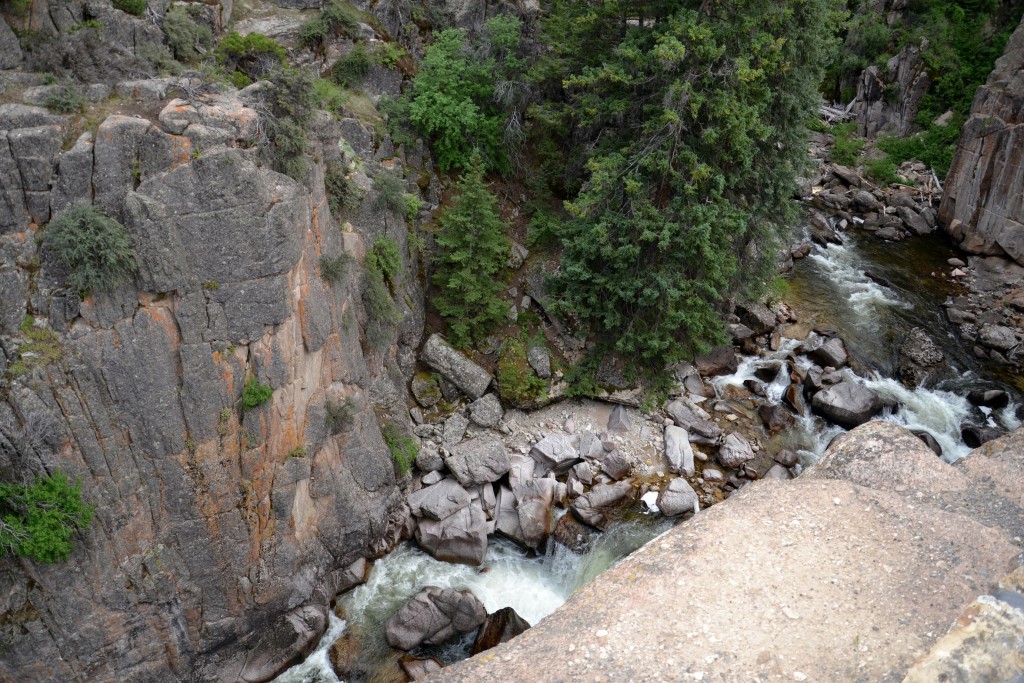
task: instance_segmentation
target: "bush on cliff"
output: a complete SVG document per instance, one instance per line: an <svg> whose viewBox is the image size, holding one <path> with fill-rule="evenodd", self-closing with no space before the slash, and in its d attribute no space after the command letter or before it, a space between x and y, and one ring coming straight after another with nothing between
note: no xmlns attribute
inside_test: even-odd
<svg viewBox="0 0 1024 683"><path fill-rule="evenodd" d="M244 386L242 395L243 405L246 410L250 410L266 403L271 399L274 390L268 385L261 382L256 377L250 377Z"/></svg>
<svg viewBox="0 0 1024 683"><path fill-rule="evenodd" d="M125 227L93 206L80 205L66 209L55 217L44 230L43 239L56 258L68 271L68 283L81 292L109 290L128 282L136 271L136 264L131 242Z"/></svg>
<svg viewBox="0 0 1024 683"><path fill-rule="evenodd" d="M93 514L93 507L81 501L81 482L70 482L63 473L57 471L50 475L39 478L30 486L11 484L0 484L0 556L14 555L49 564L65 561L74 549L70 539L74 530L87 530Z"/></svg>
<svg viewBox="0 0 1024 683"><path fill-rule="evenodd" d="M285 62L286 50L274 40L260 33L251 33L243 36L233 31L222 39L216 50L216 56L227 72L239 71L254 80L262 78L280 67Z"/></svg>

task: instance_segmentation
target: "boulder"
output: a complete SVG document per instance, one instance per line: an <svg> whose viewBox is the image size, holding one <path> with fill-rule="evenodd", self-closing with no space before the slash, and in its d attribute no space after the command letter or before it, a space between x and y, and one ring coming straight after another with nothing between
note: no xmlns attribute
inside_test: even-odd
<svg viewBox="0 0 1024 683"><path fill-rule="evenodd" d="M472 399L480 398L486 391L493 378L488 372L449 345L441 336L435 333L429 337L421 352L421 359Z"/></svg>
<svg viewBox="0 0 1024 683"><path fill-rule="evenodd" d="M555 527L554 505L558 483L555 479L545 478L530 480L514 487L511 492L515 502L510 506L508 498L508 489L502 488L498 509L499 516L496 527L511 538L530 548L543 547L544 542ZM515 520L505 518L510 514L515 515Z"/></svg>
<svg viewBox="0 0 1024 683"><path fill-rule="evenodd" d="M774 460L785 467L790 468L799 463L799 456L794 452L787 449L783 449L774 455Z"/></svg>
<svg viewBox="0 0 1024 683"><path fill-rule="evenodd" d="M465 417L462 413L454 413L445 420L443 431L442 440L443 444L448 447L452 447L461 442L469 425L469 419Z"/></svg>
<svg viewBox="0 0 1024 683"><path fill-rule="evenodd" d="M1019 344L1014 333L1013 329L1005 326L988 324L981 327L979 331L979 339L982 344L990 348L1005 352L1011 350Z"/></svg>
<svg viewBox="0 0 1024 683"><path fill-rule="evenodd" d="M4 19L0 16L0 70L13 69L19 65L22 59L22 54L18 38Z"/></svg>
<svg viewBox="0 0 1024 683"><path fill-rule="evenodd" d="M672 480L658 493L656 504L663 515L673 517L689 512L699 513L699 502L697 494L686 480L680 477Z"/></svg>
<svg viewBox="0 0 1024 683"><path fill-rule="evenodd" d="M803 415L806 409L802 391L799 384L794 383L789 385L783 393L782 398L785 403L790 406L797 415Z"/></svg>
<svg viewBox="0 0 1024 683"><path fill-rule="evenodd" d="M851 200L851 208L855 211L861 213L867 213L877 211L880 207L880 202L870 192L863 190L859 190L852 193Z"/></svg>
<svg viewBox="0 0 1024 683"><path fill-rule="evenodd" d="M482 427L489 428L496 426L502 418L504 413L500 401L496 395L492 394L486 394L469 405L470 420L474 423Z"/></svg>
<svg viewBox="0 0 1024 683"><path fill-rule="evenodd" d="M733 346L718 346L695 359L695 365L701 376L709 377L732 374L738 369L739 362Z"/></svg>
<svg viewBox="0 0 1024 683"><path fill-rule="evenodd" d="M897 370L900 381L907 386L913 388L920 384L929 373L940 368L944 363L944 355L938 347L925 331L916 327L910 330L900 345Z"/></svg>
<svg viewBox="0 0 1024 683"><path fill-rule="evenodd" d="M415 534L417 542L424 550L439 560L472 565L478 565L482 563L486 553L488 526L486 518L479 501L474 500L466 507L440 521L424 518L419 521Z"/></svg>
<svg viewBox="0 0 1024 683"><path fill-rule="evenodd" d="M961 426L961 438L968 447L972 448L976 448L988 442L996 439L1006 433L1002 428L972 425Z"/></svg>
<svg viewBox="0 0 1024 683"><path fill-rule="evenodd" d="M583 522L600 530L605 530L610 524L624 504L632 498L632 480L625 480L612 484L597 484L587 493L577 498L571 506L572 512Z"/></svg>
<svg viewBox="0 0 1024 683"><path fill-rule="evenodd" d="M432 377L425 377L417 376L411 381L410 390L417 403L424 408L428 408L432 407L438 403L442 397L440 389L436 380Z"/></svg>
<svg viewBox="0 0 1024 683"><path fill-rule="evenodd" d="M403 658L399 662L404 672L410 681L416 681L424 679L434 673L441 671L443 668L442 664L435 659L409 659Z"/></svg>
<svg viewBox="0 0 1024 683"><path fill-rule="evenodd" d="M530 344L527 349L527 361L539 378L546 379L551 379L551 368L550 355L548 351L543 345L535 344Z"/></svg>
<svg viewBox="0 0 1024 683"><path fill-rule="evenodd" d="M445 464L463 486L467 487L496 481L509 471L511 463L508 451L501 441L488 435L467 440L453 447L444 458Z"/></svg>
<svg viewBox="0 0 1024 683"><path fill-rule="evenodd" d="M444 466L444 461L437 448L432 445L423 445L420 449L416 457L416 467L423 472L432 472L441 470Z"/></svg>
<svg viewBox="0 0 1024 683"><path fill-rule="evenodd" d="M775 328L777 323L775 314L766 306L762 303L754 302L737 304L735 310L742 324L753 330L753 334L761 334L769 332Z"/></svg>
<svg viewBox="0 0 1024 683"><path fill-rule="evenodd" d="M608 420L608 428L610 431L623 432L628 432L631 427L631 422L626 407L622 405L616 405L613 409Z"/></svg>
<svg viewBox="0 0 1024 683"><path fill-rule="evenodd" d="M941 457L943 452L941 446L930 432L922 430L911 430L912 434L918 438L927 445L929 449L933 451L936 455Z"/></svg>
<svg viewBox="0 0 1024 683"><path fill-rule="evenodd" d="M924 235L932 232L934 226L930 225L926 218L913 208L901 206L897 208L897 214L907 229L912 233L916 235Z"/></svg>
<svg viewBox="0 0 1024 683"><path fill-rule="evenodd" d="M517 614L512 607L505 607L492 614L488 615L473 644L470 654L472 656L508 641L529 629L530 625L527 621Z"/></svg>
<svg viewBox="0 0 1024 683"><path fill-rule="evenodd" d="M565 514L558 521L552 536L555 542L562 545L576 553L583 553L587 548L594 533L592 528L582 523L572 514Z"/></svg>
<svg viewBox="0 0 1024 683"><path fill-rule="evenodd" d="M666 407L666 411L675 423L687 431L690 442L701 445L719 445L723 437L723 432L711 419L710 415L700 407L688 401L680 399L670 402Z"/></svg>
<svg viewBox="0 0 1024 683"><path fill-rule="evenodd" d="M665 428L664 438L665 444L665 455L669 462L669 470L687 476L693 476L695 472L693 451L689 442L689 435L685 429L672 425Z"/></svg>
<svg viewBox="0 0 1024 683"><path fill-rule="evenodd" d="M443 520L469 505L471 501L470 494L458 483L452 479L445 479L437 483L421 489L409 495L408 502L412 514L417 517L424 517L437 521Z"/></svg>
<svg viewBox="0 0 1024 683"><path fill-rule="evenodd" d="M973 390L968 393L967 399L972 405L997 409L1005 408L1009 402L1009 395L1005 390L992 389L988 390Z"/></svg>
<svg viewBox="0 0 1024 683"><path fill-rule="evenodd" d="M848 429L864 424L881 411L883 403L875 392L854 381L847 380L816 393L812 400L812 411Z"/></svg>
<svg viewBox="0 0 1024 683"><path fill-rule="evenodd" d="M411 599L388 620L385 626L385 638L391 647L408 651L421 644L440 645L456 635L473 631L485 622L487 615L483 604L468 590L457 590L428 586Z"/></svg>
<svg viewBox="0 0 1024 683"><path fill-rule="evenodd" d="M600 462L600 466L601 470L614 480L620 480L629 476L632 466L629 460L616 449L604 455Z"/></svg>
<svg viewBox="0 0 1024 683"><path fill-rule="evenodd" d="M724 440L718 451L717 458L719 463L723 466L729 468L738 468L755 457L748 441L741 436L735 433L730 433Z"/></svg>
<svg viewBox="0 0 1024 683"><path fill-rule="evenodd" d="M787 408L779 403L775 405L761 405L758 409L758 414L770 435L787 429L793 425L794 419L792 412Z"/></svg>
<svg viewBox="0 0 1024 683"><path fill-rule="evenodd" d="M848 355L842 340L837 337L833 337L825 342L817 348L812 350L807 353L808 358L821 367L831 367L837 369L842 368L848 361Z"/></svg>
<svg viewBox="0 0 1024 683"><path fill-rule="evenodd" d="M578 452L572 441L572 437L568 435L551 433L546 435L531 448L530 455L546 472L555 469L568 462L577 460Z"/></svg>

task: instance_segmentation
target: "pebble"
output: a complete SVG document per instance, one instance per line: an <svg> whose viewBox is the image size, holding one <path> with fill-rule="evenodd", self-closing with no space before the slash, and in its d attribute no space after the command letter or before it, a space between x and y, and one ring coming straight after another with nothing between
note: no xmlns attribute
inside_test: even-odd
<svg viewBox="0 0 1024 683"><path fill-rule="evenodd" d="M834 498L833 501L834 504L838 506L839 505L841 505L841 499L839 498Z"/></svg>
<svg viewBox="0 0 1024 683"><path fill-rule="evenodd" d="M726 421L734 422L738 420L738 417L734 414L730 414L725 417Z"/></svg>
<svg viewBox="0 0 1024 683"><path fill-rule="evenodd" d="M951 258L947 260L947 264L953 267L959 268L966 266L966 263L960 259L956 258Z"/></svg>
<svg viewBox="0 0 1024 683"><path fill-rule="evenodd" d="M796 671L793 675L794 680L799 681L806 681L808 678L808 676L802 672Z"/></svg>
<svg viewBox="0 0 1024 683"><path fill-rule="evenodd" d="M575 422L572 417L565 421L563 429L567 433L572 435L575 431Z"/></svg>
<svg viewBox="0 0 1024 683"><path fill-rule="evenodd" d="M600 638L607 637L609 632L605 629L601 629L597 631L596 632L596 637Z"/></svg>

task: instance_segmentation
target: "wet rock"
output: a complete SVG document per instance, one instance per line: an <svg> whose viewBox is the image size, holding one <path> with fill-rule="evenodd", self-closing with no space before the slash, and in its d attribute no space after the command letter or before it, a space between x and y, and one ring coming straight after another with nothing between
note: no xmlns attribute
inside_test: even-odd
<svg viewBox="0 0 1024 683"><path fill-rule="evenodd" d="M942 456L942 448L941 446L931 433L923 430L911 430L912 434L917 437L923 442L938 456Z"/></svg>
<svg viewBox="0 0 1024 683"><path fill-rule="evenodd" d="M764 398L767 394L764 384L754 379L747 379L743 381L743 387L747 389L752 395Z"/></svg>
<svg viewBox="0 0 1024 683"><path fill-rule="evenodd" d="M794 383L789 385L783 393L782 398L785 403L788 404L797 415L804 415L806 407L800 385Z"/></svg>
<svg viewBox="0 0 1024 683"><path fill-rule="evenodd" d="M675 423L687 431L690 442L701 445L719 445L724 436L721 428L711 421L711 415L695 404L682 400L676 400L671 402L666 406L666 410Z"/></svg>
<svg viewBox="0 0 1024 683"><path fill-rule="evenodd" d="M512 607L505 607L492 614L488 615L473 644L470 654L472 656L508 641L524 632L530 628L530 624L515 612Z"/></svg>
<svg viewBox="0 0 1024 683"><path fill-rule="evenodd" d="M631 421L626 407L622 405L616 405L609 416L608 423L608 428L610 431L623 432L628 432L631 428Z"/></svg>
<svg viewBox="0 0 1024 683"><path fill-rule="evenodd" d="M798 464L799 460L799 456L794 452L787 449L782 449L774 456L774 460L778 463L787 468L791 468Z"/></svg>
<svg viewBox="0 0 1024 683"><path fill-rule="evenodd" d="M983 444L998 438L1006 433L1002 428L972 425L961 426L961 437L966 445L971 448L977 448Z"/></svg>
<svg viewBox="0 0 1024 683"><path fill-rule="evenodd" d="M791 411L780 403L776 405L761 405L758 409L758 414L770 435L789 428L794 424L794 417Z"/></svg>
<svg viewBox="0 0 1024 683"><path fill-rule="evenodd" d="M897 214L902 221L905 227L912 233L916 235L924 235L933 231L934 227L928 223L927 219L914 209L907 207L897 207Z"/></svg>
<svg viewBox="0 0 1024 683"><path fill-rule="evenodd" d="M486 394L469 405L470 420L474 423L482 427L489 428L496 426L500 421L504 413L500 401L496 395L492 394Z"/></svg>
<svg viewBox="0 0 1024 683"><path fill-rule="evenodd" d="M992 408L997 409L1005 408L1009 402L1009 395L1006 391L994 389L988 390L976 390L968 392L967 399L972 405Z"/></svg>
<svg viewBox="0 0 1024 683"><path fill-rule="evenodd" d="M851 208L860 213L866 213L878 210L880 207L880 202L876 199L874 195L867 191L863 190L858 190L851 195Z"/></svg>
<svg viewBox="0 0 1024 683"><path fill-rule="evenodd" d="M317 639L324 632L327 622L326 610L319 606L310 605L295 608L281 617L273 630L259 640L259 648L246 661L238 679L247 681L268 679L283 669L289 662L302 657L312 649Z"/></svg>
<svg viewBox="0 0 1024 683"><path fill-rule="evenodd" d="M578 452L570 435L552 433L546 435L531 448L530 455L545 472L559 468L568 463L569 467L573 466L577 460Z"/></svg>
<svg viewBox="0 0 1024 683"><path fill-rule="evenodd" d="M699 513L699 502L697 494L686 480L680 477L672 480L658 494L656 505L664 516L673 517L689 512Z"/></svg>
<svg viewBox="0 0 1024 683"><path fill-rule="evenodd" d="M582 523L572 514L565 514L557 522L553 535L554 541L577 553L584 553L589 544L591 539L595 533L592 528Z"/></svg>
<svg viewBox="0 0 1024 683"><path fill-rule="evenodd" d="M823 367L831 367L835 369L839 369L846 365L848 359L848 355L842 340L837 337L833 337L825 342L820 346L812 350L807 353L808 358L817 364Z"/></svg>
<svg viewBox="0 0 1024 683"><path fill-rule="evenodd" d="M468 633L482 625L486 619L486 611L483 604L468 590L455 590L428 586L411 599L390 618L385 626L385 638L391 647L408 651L421 644L439 645L460 633Z"/></svg>
<svg viewBox="0 0 1024 683"><path fill-rule="evenodd" d="M488 526L486 517L479 502L474 500L466 507L440 521L424 518L419 521L415 533L416 540L420 547L439 560L472 565L478 565L482 563L486 553Z"/></svg>
<svg viewBox="0 0 1024 683"><path fill-rule="evenodd" d="M775 314L762 303L752 302L736 304L736 314L739 318L741 323L753 330L755 334L761 334L772 331L776 326L776 319Z"/></svg>
<svg viewBox="0 0 1024 683"><path fill-rule="evenodd" d="M920 328L915 327L910 330L902 342L899 349L898 375L901 382L911 388L916 387L930 373L944 366L944 355L938 347L927 334Z"/></svg>
<svg viewBox="0 0 1024 683"><path fill-rule="evenodd" d="M812 400L812 411L848 429L864 424L881 411L882 403L877 394L863 385L853 381L845 381L823 390L815 394Z"/></svg>
<svg viewBox="0 0 1024 683"><path fill-rule="evenodd" d="M582 462L574 465L570 472L570 476L577 481L588 486L594 483L594 469L589 462Z"/></svg>
<svg viewBox="0 0 1024 683"><path fill-rule="evenodd" d="M551 379L551 368L550 355L548 351L543 345L535 344L531 344L527 350L527 361L539 378L546 379Z"/></svg>
<svg viewBox="0 0 1024 683"><path fill-rule="evenodd" d="M738 368L739 362L733 346L719 346L700 356L695 361L695 365L701 376L710 377L735 373Z"/></svg>
<svg viewBox="0 0 1024 683"><path fill-rule="evenodd" d="M452 479L445 479L435 484L426 487L409 495L408 501L412 514L417 517L424 517L437 521L443 520L469 505L471 501L470 494L458 483Z"/></svg>
<svg viewBox="0 0 1024 683"><path fill-rule="evenodd" d="M476 399L480 397L485 393L493 378L490 374L452 347L439 335L435 333L428 339L421 352L421 359L471 398Z"/></svg>
<svg viewBox="0 0 1024 683"><path fill-rule="evenodd" d="M501 441L488 435L464 441L453 447L444 459L446 465L464 487L469 487L496 481L510 470L511 463L508 451Z"/></svg>
<svg viewBox="0 0 1024 683"><path fill-rule="evenodd" d="M674 425L666 427L664 432L665 454L669 462L669 470L687 476L693 476L695 472L693 451L689 442L689 435L685 429Z"/></svg>
<svg viewBox="0 0 1024 683"><path fill-rule="evenodd" d="M718 462L723 466L729 468L736 468L741 466L755 457L748 441L741 436L735 433L730 433L725 439L718 451L717 458Z"/></svg>
<svg viewBox="0 0 1024 683"><path fill-rule="evenodd" d="M442 670L443 668L442 664L435 659L408 659L404 658L399 661L402 669L411 682L421 680L432 674Z"/></svg>
<svg viewBox="0 0 1024 683"><path fill-rule="evenodd" d="M587 493L576 499L570 508L579 520L600 530L605 530L616 516L623 505L632 498L632 480L626 480L612 484L597 484Z"/></svg>

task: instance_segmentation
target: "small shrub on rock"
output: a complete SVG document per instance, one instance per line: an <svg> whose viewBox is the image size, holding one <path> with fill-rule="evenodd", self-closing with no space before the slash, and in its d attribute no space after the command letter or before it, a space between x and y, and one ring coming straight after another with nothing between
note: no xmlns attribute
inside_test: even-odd
<svg viewBox="0 0 1024 683"><path fill-rule="evenodd" d="M279 68L285 61L286 51L278 42L262 34L251 33L244 36L232 31L221 41L216 50L217 58L228 72L237 70L254 80L263 77Z"/></svg>
<svg viewBox="0 0 1024 683"><path fill-rule="evenodd" d="M244 408L248 410L255 408L268 402L271 398L274 390L268 385L264 384L254 377L250 377L244 387L242 396Z"/></svg>
<svg viewBox="0 0 1024 683"><path fill-rule="evenodd" d="M43 105L50 109L64 114L75 113L84 113L87 106L87 100L82 94L80 89L74 86L68 85L63 85L53 89L46 94Z"/></svg>
<svg viewBox="0 0 1024 683"><path fill-rule="evenodd" d="M82 292L110 290L129 281L137 268L131 243L126 229L119 222L92 206L79 205L65 210L50 222L43 234L43 239L56 257L69 270L68 279L70 285Z"/></svg>
<svg viewBox="0 0 1024 683"><path fill-rule="evenodd" d="M341 401L336 401L328 400L325 405L325 427L328 433L332 435L337 435L352 428L355 424L356 406L355 402L351 397L347 397Z"/></svg>
<svg viewBox="0 0 1024 683"><path fill-rule="evenodd" d="M141 16L145 11L147 7L147 0L113 0L113 6L117 9L129 14L136 16Z"/></svg>
<svg viewBox="0 0 1024 683"><path fill-rule="evenodd" d="M373 63L372 57L363 43L356 43L350 51L336 60L332 68L331 75L332 80L339 85L346 88L351 88L361 83L368 75Z"/></svg>
<svg viewBox="0 0 1024 683"><path fill-rule="evenodd" d="M330 283L340 281L345 274L352 258L347 254L342 254L336 257L322 256L319 262L321 273L321 277L326 281Z"/></svg>
<svg viewBox="0 0 1024 683"><path fill-rule="evenodd" d="M92 516L94 507L83 502L81 496L81 482L70 482L63 473L57 471L50 475L36 479L33 485L0 484L0 556L18 556L49 564L65 561L74 549L70 537L74 531L88 529Z"/></svg>
<svg viewBox="0 0 1024 683"><path fill-rule="evenodd" d="M381 430L386 444L391 452L397 474L401 477L408 474L416 460L419 450L419 445L414 437L404 435L396 423L386 422Z"/></svg>
<svg viewBox="0 0 1024 683"><path fill-rule="evenodd" d="M177 5L170 8L165 15L163 23L163 30L170 48L173 52L175 58L183 62L189 62L211 49L214 43L214 38L210 27L204 24L196 8L192 4L187 7Z"/></svg>

